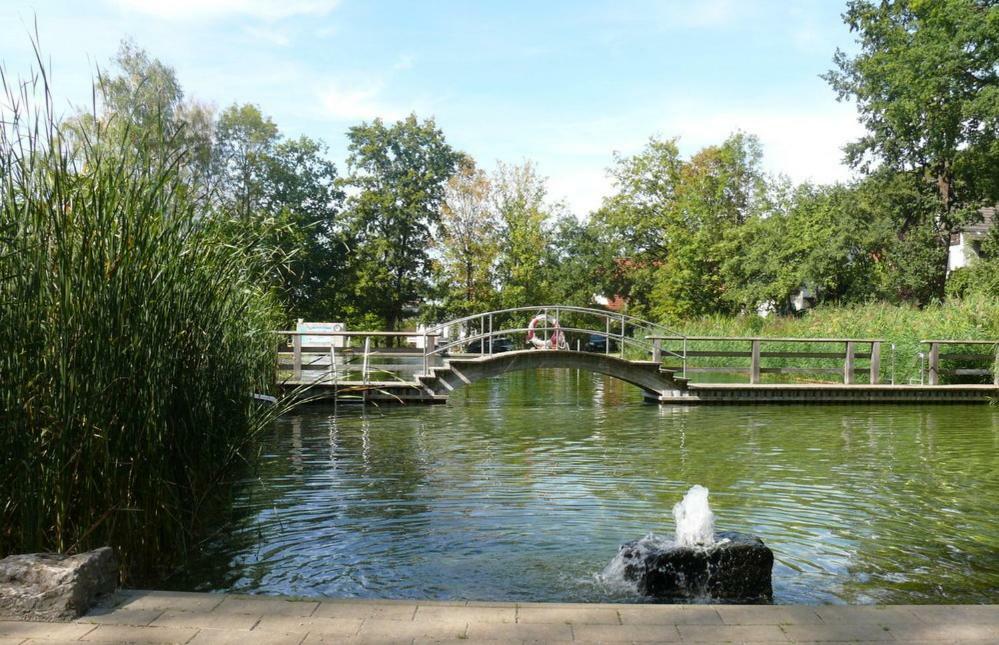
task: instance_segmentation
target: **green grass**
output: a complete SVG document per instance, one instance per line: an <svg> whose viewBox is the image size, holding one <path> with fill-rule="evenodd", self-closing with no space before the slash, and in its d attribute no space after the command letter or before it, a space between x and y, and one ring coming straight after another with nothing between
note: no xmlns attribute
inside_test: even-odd
<svg viewBox="0 0 999 645"><path fill-rule="evenodd" d="M129 581L149 579L179 561L216 517L215 505L270 413L255 406L250 394L270 389L275 369L275 342L269 331L278 327L276 301L260 281L267 268L251 240L223 236L209 221L179 169L185 151L118 124L105 124L87 138L71 138L53 116L44 76L22 86L4 83L7 96L0 101L0 363L0 555L37 550L71 552L106 544L114 545Z"/></svg>

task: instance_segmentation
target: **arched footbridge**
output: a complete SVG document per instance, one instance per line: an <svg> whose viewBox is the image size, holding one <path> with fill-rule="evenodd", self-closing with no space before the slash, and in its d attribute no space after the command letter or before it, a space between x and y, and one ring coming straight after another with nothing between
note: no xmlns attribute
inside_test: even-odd
<svg viewBox="0 0 999 645"><path fill-rule="evenodd" d="M336 401L445 402L454 391L467 385L520 370L575 369L606 375L641 388L646 400L662 403L847 403L984 402L999 398L999 340L926 340L926 351L918 353L919 382L895 383L896 362L895 346L876 338L794 338L689 336L626 314L575 306L545 305L484 312L411 331L348 331L331 323L299 323L297 330L277 332L283 339L277 355L279 388L303 396L331 397ZM693 374L708 372L736 373L749 382L692 382ZM941 380L958 376L978 382L944 385ZM956 363L947 369L948 356Z"/></svg>
<svg viewBox="0 0 999 645"><path fill-rule="evenodd" d="M465 358L451 358L439 367L431 367L428 374L420 374L417 379L432 397L446 397L456 389L478 381L503 375L514 371L557 368L581 370L606 375L636 386L642 389L647 398L657 400L664 396L679 394L687 380L675 378L673 371L662 368L660 363L652 360L627 360L614 355L562 349L545 350L525 349Z"/></svg>

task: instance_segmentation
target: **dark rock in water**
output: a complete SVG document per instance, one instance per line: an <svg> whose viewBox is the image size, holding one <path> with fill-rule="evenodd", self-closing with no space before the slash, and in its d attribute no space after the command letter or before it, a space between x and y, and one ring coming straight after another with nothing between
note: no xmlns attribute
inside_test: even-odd
<svg viewBox="0 0 999 645"><path fill-rule="evenodd" d="M655 541L645 538L624 544L619 554L623 561L623 574L625 579L636 583L640 593L659 598L708 598L749 602L764 602L772 600L772 568L774 559L772 551L757 537L734 532L717 532L715 543L707 547L684 547L671 542Z"/></svg>
<svg viewBox="0 0 999 645"><path fill-rule="evenodd" d="M67 620L77 617L89 610L98 595L113 592L117 586L118 574L116 559L111 548L103 547L92 551L71 556L55 554L36 554L12 555L0 560L0 619L20 619L48 621Z"/></svg>

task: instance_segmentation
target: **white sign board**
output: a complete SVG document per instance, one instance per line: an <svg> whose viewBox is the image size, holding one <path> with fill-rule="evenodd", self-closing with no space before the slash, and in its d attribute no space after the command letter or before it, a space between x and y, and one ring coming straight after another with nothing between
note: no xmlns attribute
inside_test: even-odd
<svg viewBox="0 0 999 645"><path fill-rule="evenodd" d="M302 347L331 347L342 348L346 346L346 336L304 335L302 338ZM297 326L296 331L303 332L340 332L347 331L345 323L339 322L306 322L299 320Z"/></svg>

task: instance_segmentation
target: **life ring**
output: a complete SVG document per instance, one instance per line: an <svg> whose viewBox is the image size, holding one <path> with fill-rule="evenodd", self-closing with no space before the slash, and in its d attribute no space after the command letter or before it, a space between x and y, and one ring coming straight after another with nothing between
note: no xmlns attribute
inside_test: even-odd
<svg viewBox="0 0 999 645"><path fill-rule="evenodd" d="M535 316L530 322L528 326L527 337L527 341L537 349L558 349L564 345L564 337L557 319L546 314L542 313ZM540 338L536 336L535 330L538 323L545 323L545 327L550 328L552 332L551 336L547 339Z"/></svg>

